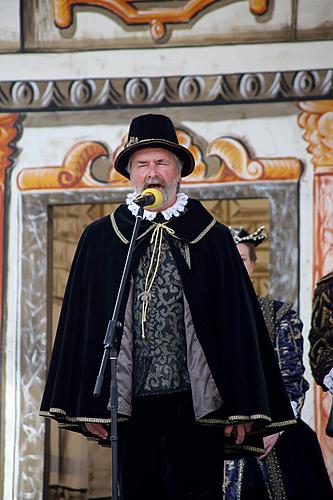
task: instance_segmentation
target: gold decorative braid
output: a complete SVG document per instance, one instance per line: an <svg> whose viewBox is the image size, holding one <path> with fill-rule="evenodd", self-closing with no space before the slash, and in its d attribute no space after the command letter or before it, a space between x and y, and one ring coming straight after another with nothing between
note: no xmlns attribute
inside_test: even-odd
<svg viewBox="0 0 333 500"><path fill-rule="evenodd" d="M262 311L266 326L272 341L273 345L275 345L276 339L275 315L274 300L267 297L258 297L259 304Z"/></svg>
<svg viewBox="0 0 333 500"><path fill-rule="evenodd" d="M152 225L145 231L140 235L138 236L138 240L141 239L142 239L150 232L154 230L154 224L155 224L157 223L153 222L153 225Z"/></svg>
<svg viewBox="0 0 333 500"><path fill-rule="evenodd" d="M111 223L114 230L119 239L125 244L128 244L129 242L121 232L118 227L114 216L114 212L110 214Z"/></svg>
<svg viewBox="0 0 333 500"><path fill-rule="evenodd" d="M191 268L191 260L189 244L186 241L185 246L185 259L189 268L190 270Z"/></svg>
<svg viewBox="0 0 333 500"><path fill-rule="evenodd" d="M197 421L200 423L206 424L210 424L229 425L235 423L244 423L259 420L265 420L269 422L271 422L271 418L269 416L262 414L258 414L254 415L247 416L243 415L236 415L230 416L226 419L214 418L202 418Z"/></svg>
<svg viewBox="0 0 333 500"><path fill-rule="evenodd" d="M209 225L207 226L206 227L195 239L190 242L192 244L194 244L201 240L209 231L215 224L217 222L215 218L213 218L213 219Z"/></svg>
<svg viewBox="0 0 333 500"><path fill-rule="evenodd" d="M111 223L114 230L119 239L125 244L129 244L129 241L123 234L120 230L115 219L114 212L110 214ZM153 231L155 225L151 225L147 230L137 237L138 240L143 239L149 232ZM156 226L156 223L152 223L155 224Z"/></svg>
<svg viewBox="0 0 333 500"><path fill-rule="evenodd" d="M293 425L297 423L295 418L291 420L288 420L280 422L274 422L268 425L267 428L272 428L274 429L279 427L283 427L287 425Z"/></svg>
<svg viewBox="0 0 333 500"><path fill-rule="evenodd" d="M49 412L40 411L39 415L46 418L50 418L57 419L56 415L64 415L64 421L60 422L60 425L66 425L66 423L94 423L111 423L112 419L110 418L105 418L83 417L74 417L68 416L64 410L57 408L50 408ZM120 421L127 421L129 417L118 417L117 420Z"/></svg>
<svg viewBox="0 0 333 500"><path fill-rule="evenodd" d="M267 479L269 489L273 499L276 500L288 500L282 477L281 469L278 457L274 447L271 452L264 459L264 464L266 468L268 478Z"/></svg>

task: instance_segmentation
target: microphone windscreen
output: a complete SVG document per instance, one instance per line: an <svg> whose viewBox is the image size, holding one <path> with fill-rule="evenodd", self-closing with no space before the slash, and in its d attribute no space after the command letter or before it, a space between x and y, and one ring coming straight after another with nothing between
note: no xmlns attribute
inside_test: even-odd
<svg viewBox="0 0 333 500"><path fill-rule="evenodd" d="M141 196L150 195L152 195L154 198L154 202L151 204L144 207L146 208L156 208L160 207L163 203L163 194L158 189L148 188L141 193Z"/></svg>

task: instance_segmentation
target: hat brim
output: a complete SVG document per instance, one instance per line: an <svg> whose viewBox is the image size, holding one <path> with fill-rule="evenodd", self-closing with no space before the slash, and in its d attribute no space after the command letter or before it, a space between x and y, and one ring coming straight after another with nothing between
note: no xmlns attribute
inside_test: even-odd
<svg viewBox="0 0 333 500"><path fill-rule="evenodd" d="M183 164L181 176L185 177L191 174L194 170L195 162L193 155L187 148L169 141L161 139L150 139L148 140L143 140L127 147L119 153L114 163L115 170L124 176L129 179L130 175L127 169L131 155L137 150L145 148L158 147L167 149L173 153L181 160Z"/></svg>

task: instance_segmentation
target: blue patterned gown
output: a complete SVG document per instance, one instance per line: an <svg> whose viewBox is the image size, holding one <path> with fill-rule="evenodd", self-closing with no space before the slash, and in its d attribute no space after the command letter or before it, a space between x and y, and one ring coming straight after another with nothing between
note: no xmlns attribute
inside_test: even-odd
<svg viewBox="0 0 333 500"><path fill-rule="evenodd" d="M292 308L292 304L278 301L267 298L259 297L259 301L265 320L277 357L287 392L295 414L299 418L304 403L305 395L309 385L303 376L305 369L303 362L303 341L302 332L303 324L296 312ZM256 464L257 483L260 483L261 498L279 500L288 499L285 488L278 456L274 447L272 451L263 461L258 458L231 460L225 461L224 490L226 500L240 500L244 498L244 475L246 466L250 466L250 460L254 460Z"/></svg>

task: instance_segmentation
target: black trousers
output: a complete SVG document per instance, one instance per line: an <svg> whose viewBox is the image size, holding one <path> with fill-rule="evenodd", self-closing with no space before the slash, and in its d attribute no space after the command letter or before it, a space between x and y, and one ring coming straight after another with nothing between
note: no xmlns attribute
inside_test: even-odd
<svg viewBox="0 0 333 500"><path fill-rule="evenodd" d="M222 429L203 426L195 423L191 393L183 392L169 395L136 397L133 402L132 416L129 422L119 424L119 466L120 496L121 500L218 500L222 499L223 466L223 453L224 443Z"/></svg>

